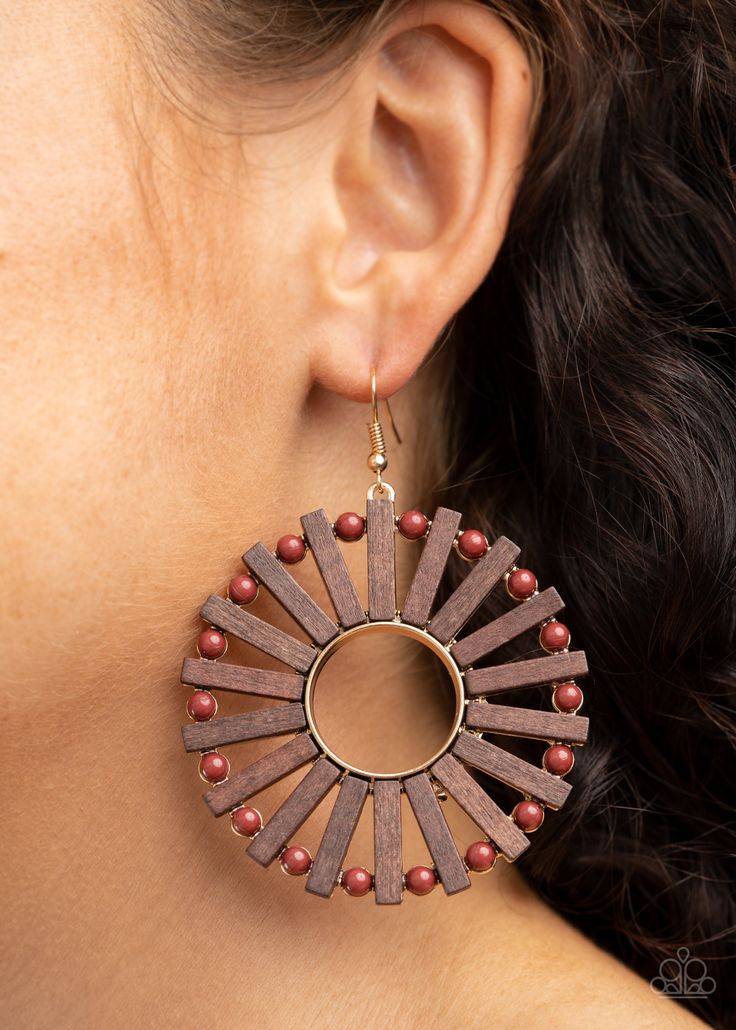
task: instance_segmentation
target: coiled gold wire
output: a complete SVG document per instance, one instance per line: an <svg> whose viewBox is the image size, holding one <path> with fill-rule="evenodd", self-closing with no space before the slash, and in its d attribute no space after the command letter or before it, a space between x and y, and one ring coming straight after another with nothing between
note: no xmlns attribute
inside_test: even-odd
<svg viewBox="0 0 736 1030"><path fill-rule="evenodd" d="M368 425L371 450L373 454L386 455L386 447L382 427L379 421L374 421Z"/></svg>

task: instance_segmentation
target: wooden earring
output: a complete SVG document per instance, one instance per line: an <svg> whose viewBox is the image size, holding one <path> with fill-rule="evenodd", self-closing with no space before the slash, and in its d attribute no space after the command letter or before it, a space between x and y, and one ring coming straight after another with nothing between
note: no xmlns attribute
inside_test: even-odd
<svg viewBox="0 0 736 1030"><path fill-rule="evenodd" d="M449 896L470 887L470 874L490 871L499 856L512 863L530 846L529 834L542 824L546 809L561 809L572 787L564 778L574 765L574 750L588 739L588 719L578 714L584 698L577 681L589 672L583 650L571 650L571 632L556 618L565 605L553 586L540 591L535 574L517 564L521 549L502 535L490 544L483 532L462 527L462 514L440 506L431 519L417 509L395 516L393 488L383 480L386 458L373 369L370 467L377 479L368 490L365 516L349 511L332 522L322 507L300 517L302 533L282 535L273 550L258 542L242 556L247 572L231 580L226 597L210 595L200 612L206 626L197 639L198 658L185 657L180 681L194 689L186 706L191 722L182 729L185 751L199 753L199 775L210 785L203 799L214 817L228 816L235 834L251 840L245 852L264 867L276 862L290 875L305 875L307 892L329 898L338 885L349 896L373 894L378 905L400 904L406 892L424 896L439 883ZM455 715L442 748L415 767L384 774L363 769L336 753L322 736L314 712L314 697L321 671L334 653L359 637L399 634L424 644L445 666L455 693ZM369 796L373 800L374 872L363 866L343 868L348 847ZM405 793L432 860L404 871L402 856L401 794ZM397 607L394 551L398 539L423 542L423 550L401 609ZM247 611L263 587L310 637L307 644ZM290 739L234 774L220 748L235 743L288 735ZM315 562L334 607L334 618L322 609L287 570L310 554ZM277 781L306 766L307 772L287 798L267 820L248 801ZM462 808L483 834L461 856L442 809L448 795ZM334 803L316 855L292 841L311 813L334 791ZM284 672L222 662L230 635L283 663ZM340 548L367 538L368 609L362 604ZM218 691L276 700L280 704L216 719ZM547 743L538 767L484 738L486 734L527 738ZM468 635L460 636L464 626L496 589L503 589L512 607ZM540 654L497 664L489 657L504 645L532 631L537 634ZM447 561L459 559L472 566L461 584L435 612L435 601ZM528 686L550 688L552 710L531 709L497 702ZM521 798L508 815L479 784L470 769L517 790Z"/></svg>

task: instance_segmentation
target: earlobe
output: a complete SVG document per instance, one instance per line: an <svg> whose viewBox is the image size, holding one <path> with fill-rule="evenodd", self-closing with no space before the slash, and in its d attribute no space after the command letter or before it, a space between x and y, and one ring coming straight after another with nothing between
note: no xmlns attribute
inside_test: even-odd
<svg viewBox="0 0 736 1030"><path fill-rule="evenodd" d="M359 62L351 87L341 101L348 106L334 153L333 186L343 230L331 238L336 251L323 266L322 300L329 333L316 348L312 365L316 378L327 387L355 400L365 400L369 366L379 368L382 395L394 393L412 376L448 322L484 279L502 243L526 152L532 96L531 72L524 49L506 24L487 8L444 1L413 6L385 30L379 44Z"/></svg>

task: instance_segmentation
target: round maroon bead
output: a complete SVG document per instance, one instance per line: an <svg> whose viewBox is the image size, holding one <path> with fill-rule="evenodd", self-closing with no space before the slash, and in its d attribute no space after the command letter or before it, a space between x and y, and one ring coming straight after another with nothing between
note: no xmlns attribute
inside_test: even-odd
<svg viewBox="0 0 736 1030"><path fill-rule="evenodd" d="M471 844L466 851L465 860L467 866L471 871L481 873L492 869L496 862L497 854L492 845L486 841L478 841Z"/></svg>
<svg viewBox="0 0 736 1030"><path fill-rule="evenodd" d="M458 549L463 556L469 559L477 559L483 556L486 552L488 548L488 541L484 534L477 530L469 529L461 533L458 539Z"/></svg>
<svg viewBox="0 0 736 1030"><path fill-rule="evenodd" d="M507 590L512 597L518 600L525 600L532 596L537 589L538 583L537 578L533 572L527 569L521 568L513 571L509 576L507 582Z"/></svg>
<svg viewBox="0 0 736 1030"><path fill-rule="evenodd" d="M373 878L370 872L362 867L356 867L346 870L343 874L341 880L341 885L348 895L356 897L361 897L369 893L373 885Z"/></svg>
<svg viewBox="0 0 736 1030"><path fill-rule="evenodd" d="M583 702L583 693L579 686L573 682L567 682L558 684L553 693L553 704L558 711L565 713L572 713L577 711L581 706Z"/></svg>
<svg viewBox="0 0 736 1030"><path fill-rule="evenodd" d="M420 511L416 510L407 510L399 517L398 524L398 528L401 535L410 540L416 540L425 536L429 527L429 521L426 515Z"/></svg>
<svg viewBox="0 0 736 1030"><path fill-rule="evenodd" d="M231 580L228 589L228 594L231 600L238 605L249 604L254 601L258 593L258 585L256 581L252 576L246 574L237 576Z"/></svg>
<svg viewBox="0 0 736 1030"><path fill-rule="evenodd" d="M365 519L356 513L352 512L345 512L339 516L335 523L335 534L342 540L346 542L352 542L361 538L365 531Z"/></svg>
<svg viewBox="0 0 736 1030"><path fill-rule="evenodd" d="M555 775L563 775L570 771L574 763L574 756L571 748L565 745L553 745L545 751L543 758L543 764L545 769L549 772Z"/></svg>
<svg viewBox="0 0 736 1030"><path fill-rule="evenodd" d="M277 541L276 549L277 555L282 562L289 563L295 563L299 561L304 557L306 550L305 544L303 540L300 536L293 534L286 534Z"/></svg>
<svg viewBox="0 0 736 1030"><path fill-rule="evenodd" d="M407 890L416 895L425 895L431 892L437 884L437 877L434 869L426 866L414 866L406 874L405 878Z"/></svg>
<svg viewBox="0 0 736 1030"><path fill-rule="evenodd" d="M551 621L542 626L540 633L540 643L543 648L550 652L560 651L569 646L571 637L569 629L563 623L556 621Z"/></svg>
<svg viewBox="0 0 736 1030"><path fill-rule="evenodd" d="M232 828L238 835L252 838L262 828L262 818L257 809L245 806L235 809L232 813L231 818Z"/></svg>
<svg viewBox="0 0 736 1030"><path fill-rule="evenodd" d="M211 659L216 659L222 656L225 652L227 648L227 641L223 633L216 629L210 628L201 632L197 641L197 647L201 657Z"/></svg>
<svg viewBox="0 0 736 1030"><path fill-rule="evenodd" d="M544 819L544 810L543 806L536 802L529 800L525 800L518 803L514 808L512 812L512 817L517 826L526 832L532 832L540 827Z"/></svg>
<svg viewBox="0 0 736 1030"><path fill-rule="evenodd" d="M207 782L214 783L220 782L227 778L229 771L229 761L217 751L212 751L202 755L200 760L199 767L200 774Z"/></svg>
<svg viewBox="0 0 736 1030"><path fill-rule="evenodd" d="M217 703L213 695L208 690L195 690L188 700L187 707L187 711L191 718L197 721L207 721L212 718L217 709Z"/></svg>
<svg viewBox="0 0 736 1030"><path fill-rule="evenodd" d="M308 850L300 846L289 846L282 852L280 860L282 868L286 873L296 876L306 874L312 866L312 858Z"/></svg>

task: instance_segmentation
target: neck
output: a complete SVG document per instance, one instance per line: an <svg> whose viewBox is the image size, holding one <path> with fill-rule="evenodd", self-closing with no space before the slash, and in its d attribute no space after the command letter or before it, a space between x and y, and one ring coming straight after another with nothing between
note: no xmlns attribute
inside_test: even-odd
<svg viewBox="0 0 736 1030"><path fill-rule="evenodd" d="M225 820L215 821L202 802L195 756L185 756L179 735L187 692L178 682L182 655L193 654L198 609L209 590L218 591L238 569L233 559L260 536L270 547L280 533L298 528L298 515L324 504L333 518L342 510L361 510L369 475L363 472L367 436L356 431L354 440L340 442L347 460L318 465L309 493L302 479L277 502L267 496L268 514L245 527L212 511L228 496L193 498L189 515L178 495L151 507L154 530L145 525L126 539L127 548L142 547L140 562L127 584L109 580L113 589L91 606L89 598L68 597L68 619L88 605L89 621L65 637L63 626L54 639L42 640L21 676L25 698L10 741L10 766L23 770L6 824L8 882L35 881L16 901L14 921L47 956L43 963L53 983L64 984L74 954L74 989L90 995L114 983L125 1012L145 1011L149 1023L165 1022L186 1003L192 1025L204 1024L216 989L219 1019L226 1025L254 1012L267 1024L267 999L279 999L285 982L291 998L319 1000L329 979L335 992L347 986L358 1010L385 1008L387 1026L398 997L414 991L419 1005L437 989L447 962L464 963L469 943L508 932L519 915L544 908L513 868L500 859L491 875L475 878L472 890L447 900L439 887L428 898L409 898L395 909L376 909L371 899L351 899L339 892L327 903L304 892L302 882L252 862ZM424 663L398 665L389 648L382 651L373 680L380 692L400 686L403 697L427 697ZM406 507L422 506L420 483L427 471L415 465L416 441L409 440L395 455L393 480ZM404 868L428 861L427 851L408 806L403 812ZM348 863L372 866L370 801L348 852ZM321 441L336 438L346 414L320 394L309 402L320 409ZM403 597L421 548L402 540L397 548L398 597ZM417 729L417 723L391 718L379 742L390 756ZM366 690L366 663L353 660L342 667L341 684L346 697ZM304 772L272 786L254 801L268 818ZM327 801L306 823L297 841L315 852L331 803ZM440 703L423 705L421 733L442 735L447 714ZM231 752L234 772L274 746L270 741L236 745ZM365 554L363 542L344 549L355 582L365 591ZM295 628L282 610L263 596L257 614L292 633ZM448 816L461 849L479 833L457 810ZM308 590L319 595L318 576L306 563L295 571ZM365 722L344 738L345 749L365 743ZM378 967L383 967L388 991L376 1000L372 987ZM221 698L220 714L244 710L243 698ZM298 432L307 453L318 453L307 422ZM416 940L431 941L418 976ZM51 678L72 686L48 698ZM43 1006L54 999L28 1001L43 1023ZM321 991L309 993L316 976L323 982ZM258 664L252 651L241 660ZM236 647L226 660L239 660Z"/></svg>

